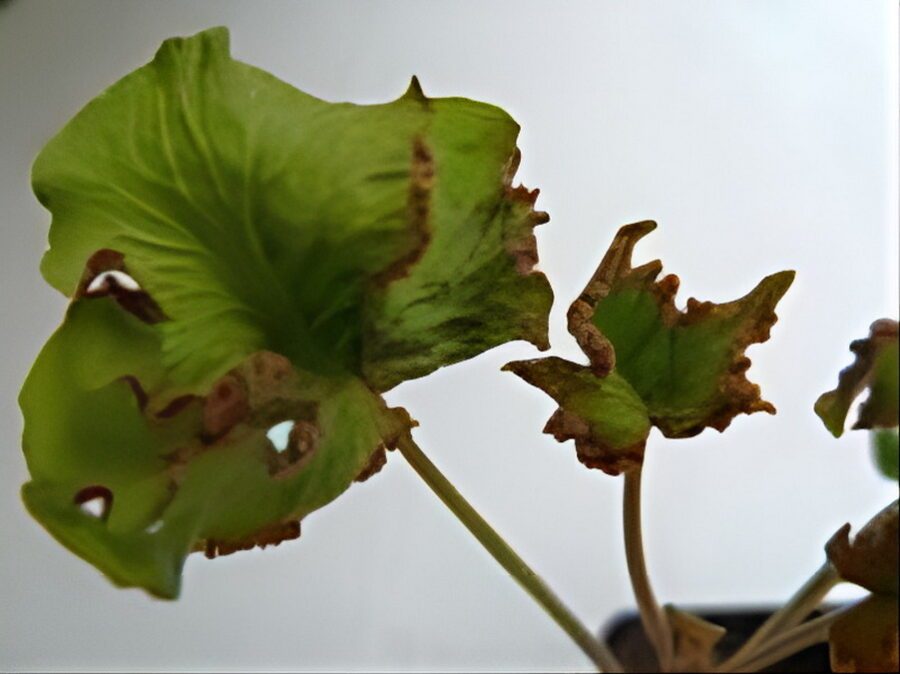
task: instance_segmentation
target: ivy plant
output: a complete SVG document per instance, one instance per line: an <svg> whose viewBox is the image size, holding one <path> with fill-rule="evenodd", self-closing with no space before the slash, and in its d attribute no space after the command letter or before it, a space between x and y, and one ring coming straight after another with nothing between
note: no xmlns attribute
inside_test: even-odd
<svg viewBox="0 0 900 674"><path fill-rule="evenodd" d="M297 538L303 518L379 471L394 448L470 531L602 671L622 671L622 665L454 488L413 441L411 415L384 403L383 392L511 340L527 340L544 351L552 292L538 262L533 228L549 219L534 207L538 191L512 185L519 161L517 124L500 108L462 98L428 98L415 78L401 98L383 105L328 104L230 56L227 30L220 28L166 41L149 64L127 75L84 107L42 150L33 167L33 191L53 217L42 272L48 283L71 299L62 323L38 356L19 397L25 421L23 447L31 478L21 491L26 508L49 533L116 583L171 600L179 595L184 560L195 550L212 557ZM625 549L636 602L663 671L753 671L830 637L833 666L841 672L897 666L897 502L885 508L851 540L847 524L828 543L822 568L735 653L721 653L722 628L655 599L644 561L640 520L641 468L651 427L667 438L687 438L709 428L724 431L736 415L776 411L747 377L746 347L769 339L777 303L792 283L794 272L775 272L737 300L720 304L689 299L684 310L676 306L677 276L661 276L661 262L631 263L635 244L657 226L649 221L621 227L592 278L568 311L568 328L584 352L586 364L550 357L509 363L505 368L548 394L560 405L544 429L562 443L571 440L585 467L624 477ZM885 319L873 324L869 338L851 344L857 359L814 407L830 432L840 437L853 400L868 388L855 428L870 429L878 466L897 479L898 323ZM868 589L869 597L808 621L806 617L840 580Z"/></svg>

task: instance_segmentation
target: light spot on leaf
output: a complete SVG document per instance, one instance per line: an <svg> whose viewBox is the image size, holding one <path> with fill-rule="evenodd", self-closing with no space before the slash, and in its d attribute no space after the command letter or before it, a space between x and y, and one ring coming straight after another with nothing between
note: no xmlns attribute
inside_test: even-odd
<svg viewBox="0 0 900 674"><path fill-rule="evenodd" d="M130 276L124 272L114 270L104 272L96 276L89 284L86 290L86 295L103 294L107 293L111 284L119 285L123 290L133 292L141 290L140 285Z"/></svg>

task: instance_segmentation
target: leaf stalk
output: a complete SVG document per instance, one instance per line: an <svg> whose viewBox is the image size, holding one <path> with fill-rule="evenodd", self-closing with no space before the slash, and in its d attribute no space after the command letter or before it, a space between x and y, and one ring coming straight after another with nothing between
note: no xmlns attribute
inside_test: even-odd
<svg viewBox="0 0 900 674"><path fill-rule="evenodd" d="M759 651L768 644L782 632L798 625L816 608L835 585L841 581L832 564L826 561L797 591L781 608L771 615L739 649L721 665L721 671L728 671L739 664L757 657Z"/></svg>
<svg viewBox="0 0 900 674"><path fill-rule="evenodd" d="M856 604L852 604L829 612L800 625L792 628L770 639L754 652L743 658L722 666L714 671L721 672L756 672L779 662L811 646L828 641L831 626L837 619L853 608Z"/></svg>
<svg viewBox="0 0 900 674"><path fill-rule="evenodd" d="M547 585L465 499L431 461L411 438L406 436L399 443L397 448L415 471L448 508L493 557L547 613L594 663L598 672L623 672L622 667L607 646L593 635Z"/></svg>
<svg viewBox="0 0 900 674"><path fill-rule="evenodd" d="M672 633L667 616L658 602L651 586L646 566L642 536L641 513L641 486L642 466L624 472L625 481L623 503L624 537L627 566L634 594L645 632L656 652L661 671L671 671L673 664L674 650Z"/></svg>

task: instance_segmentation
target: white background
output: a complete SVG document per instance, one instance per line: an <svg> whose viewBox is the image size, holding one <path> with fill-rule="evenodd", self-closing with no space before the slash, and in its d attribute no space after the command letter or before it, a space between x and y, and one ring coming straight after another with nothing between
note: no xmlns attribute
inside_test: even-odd
<svg viewBox="0 0 900 674"><path fill-rule="evenodd" d="M849 361L848 343L880 315L897 316L897 8L895 2L755 1L504 3L59 2L13 0L0 6L0 280L3 358L0 362L0 670L49 669L439 669L586 669L583 656L465 532L396 454L382 473L306 520L302 540L271 550L187 563L183 598L171 604L113 588L100 574L55 543L23 510L17 492L27 476L19 445L21 422L15 399L30 362L63 315L64 302L37 273L49 219L29 191L29 165L44 142L92 96L151 57L161 40L223 23L232 29L233 54L325 99L373 102L394 99L415 72L429 95L462 95L502 105L523 125L521 181L542 188L539 204L553 219L539 233L541 264L556 292L551 335L555 354L581 357L563 325L566 307L582 288L619 224L654 217L661 226L636 252L639 262L659 256L683 280L681 299L733 300L766 274L788 267L799 272L768 345L753 348L751 375L780 414L738 418L724 436L710 430L691 440L651 439L646 469L646 538L650 570L661 599L682 604L762 603L783 599L821 562L823 541L845 520L859 525L897 493L871 466L863 433L832 440L812 413L812 403ZM530 346L517 342L391 391L389 402L405 405L422 424L416 438L467 496L591 626L598 627L631 602L620 539L620 480L581 468L572 450L539 433L555 404L499 367L508 360L536 355Z"/></svg>

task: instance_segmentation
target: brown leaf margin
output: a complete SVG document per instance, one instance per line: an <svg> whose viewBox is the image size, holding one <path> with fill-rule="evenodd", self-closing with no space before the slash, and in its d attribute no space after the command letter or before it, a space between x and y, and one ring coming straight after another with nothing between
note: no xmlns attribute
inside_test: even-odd
<svg viewBox="0 0 900 674"><path fill-rule="evenodd" d="M729 403L701 423L685 430L675 430L661 417L650 415L654 423L666 437L676 438L692 437L709 426L721 432L728 427L735 416L757 412L776 413L774 405L762 399L760 387L745 378L752 361L743 354L748 346L768 341L772 327L778 320L774 307L791 285L796 274L792 271L785 271L767 276L748 294L736 300L720 304L688 298L685 310L676 308L675 299L681 281L675 274L669 274L657 281L663 263L658 259L633 268L632 259L635 244L658 227L656 221L646 220L621 227L597 269L578 298L570 306L567 316L569 330L589 359L591 368L597 376L604 377L616 368L616 356L614 346L592 321L598 304L621 282L643 288L652 293L658 305L663 323L670 328L689 325L701 321L712 313L741 312L747 304L756 300L758 306L771 309L759 313L747 329L741 332L735 341L731 365L724 373L719 389Z"/></svg>
<svg viewBox="0 0 900 674"><path fill-rule="evenodd" d="M900 326L896 320L884 318L871 323L868 338L856 340L850 344L850 350L855 356L855 361L839 373L837 388L820 395L813 408L833 436L840 437L843 433L847 415L854 401L871 383L879 356L888 348L896 348ZM852 428L856 429L889 428L898 426L898 408L882 410L875 399L871 395L860 407L857 421Z"/></svg>

